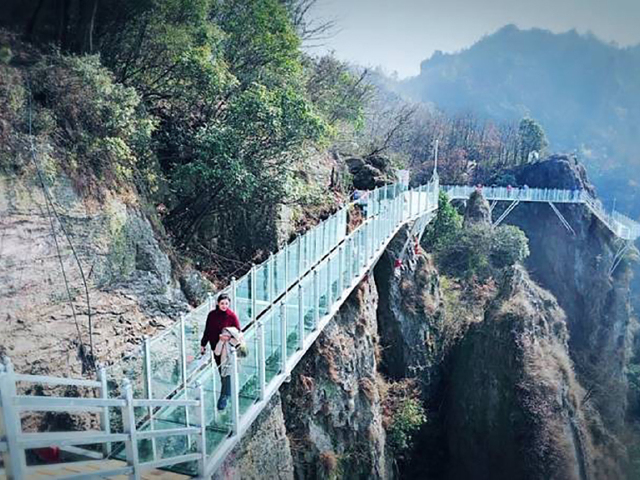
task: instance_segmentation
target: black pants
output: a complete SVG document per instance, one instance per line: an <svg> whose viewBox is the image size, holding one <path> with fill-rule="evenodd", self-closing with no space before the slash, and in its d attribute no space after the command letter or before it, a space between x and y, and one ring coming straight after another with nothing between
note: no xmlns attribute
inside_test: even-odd
<svg viewBox="0 0 640 480"><path fill-rule="evenodd" d="M225 396L229 397L231 392L231 380L230 375L222 376L221 357L214 354L214 358L216 363L217 364L221 379L221 392L220 397Z"/></svg>

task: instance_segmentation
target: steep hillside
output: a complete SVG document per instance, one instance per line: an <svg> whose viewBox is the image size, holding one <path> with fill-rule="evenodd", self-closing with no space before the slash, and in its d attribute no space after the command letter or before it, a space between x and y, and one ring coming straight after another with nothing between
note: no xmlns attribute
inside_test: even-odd
<svg viewBox="0 0 640 480"><path fill-rule="evenodd" d="M640 114L640 63L639 48L620 48L588 35L580 35L574 31L558 34L536 29L523 31L514 26L507 26L479 41L468 49L452 54L437 53L422 63L420 75L400 83L400 90L418 100L432 103L449 112L470 111L499 121L516 120L529 115L540 122L548 134L553 150L578 151L588 165L594 182L609 203L615 197L619 206L640 215L639 185L637 143ZM607 188L615 186L615 194Z"/></svg>

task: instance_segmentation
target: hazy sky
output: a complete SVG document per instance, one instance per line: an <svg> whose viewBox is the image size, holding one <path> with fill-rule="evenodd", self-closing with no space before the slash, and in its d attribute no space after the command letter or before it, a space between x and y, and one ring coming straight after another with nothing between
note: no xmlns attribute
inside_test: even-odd
<svg viewBox="0 0 640 480"><path fill-rule="evenodd" d="M614 41L623 46L640 43L640 0L319 0L313 13L318 18L337 20L339 31L335 36L325 41L321 50L334 50L339 58L353 61L366 66L382 65L389 73L396 71L402 77L418 74L420 62L429 57L436 49L448 52L456 51L471 45L484 35L493 32L502 26L512 23L523 29L538 27L560 32L575 28L581 32L590 31L606 41Z"/></svg>

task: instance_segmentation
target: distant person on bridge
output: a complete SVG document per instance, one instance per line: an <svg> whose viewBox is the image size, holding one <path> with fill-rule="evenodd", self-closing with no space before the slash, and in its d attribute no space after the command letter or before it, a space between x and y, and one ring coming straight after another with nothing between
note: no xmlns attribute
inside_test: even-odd
<svg viewBox="0 0 640 480"><path fill-rule="evenodd" d="M201 354L205 355L207 343L214 352L214 358L218 367L221 376L222 382L221 394L218 403L218 409L223 410L226 406L228 400L230 396L230 377L223 374L220 348L216 349L219 342L229 342L232 336L224 329L234 328L238 331L242 331L237 315L230 308L230 299L227 294L223 293L218 296L215 309L208 314L205 330L201 340Z"/></svg>
<svg viewBox="0 0 640 480"><path fill-rule="evenodd" d="M369 191L356 189L353 193L352 197L355 205L359 207L362 213L366 218L367 214L367 209L368 203Z"/></svg>

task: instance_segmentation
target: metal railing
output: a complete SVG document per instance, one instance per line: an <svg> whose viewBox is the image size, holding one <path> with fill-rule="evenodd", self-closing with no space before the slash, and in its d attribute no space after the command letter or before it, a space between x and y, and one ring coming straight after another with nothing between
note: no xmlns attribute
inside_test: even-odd
<svg viewBox="0 0 640 480"><path fill-rule="evenodd" d="M467 199L475 190L479 189L488 201L507 201L561 203L585 204L590 211L595 215L618 237L625 240L634 240L640 237L640 224L626 216L614 210L608 213L600 201L592 197L588 191L579 189L568 190L561 189L520 188L498 187L446 186L442 186L443 191L452 199Z"/></svg>
<svg viewBox="0 0 640 480"><path fill-rule="evenodd" d="M83 406L101 410L105 455L113 455L110 443L123 441L130 446L115 453L128 465L130 476L140 469L182 464L184 473L210 476L259 414L350 293L375 263L401 225L418 218L430 220L438 205L439 186L437 176L432 182L412 190L397 184L378 188L357 202L366 213L367 219L349 234L346 227L346 207L277 253L223 290L230 295L244 325L248 355L240 360L234 350L230 356L231 397L229 407L221 412L216 409L216 401L221 391L221 382L212 355L199 356L199 340L207 314L213 307L213 297L159 336L145 340L137 361L110 367L109 383L130 379L116 398L107 394L107 375L102 371L100 380L84 386L99 388L101 398ZM485 188L482 193L491 200L584 203L605 222L617 222L629 230L618 230L622 236L640 232L635 222L618 214L608 215L583 191L532 189ZM118 422L108 410L117 406L122 411L123 433L111 434L111 424ZM452 198L467 198L475 187L443 187ZM20 450L20 445L11 445L5 440L3 455ZM169 433L185 438L180 442L160 442ZM145 462L140 462L139 442L145 440ZM4 371L3 400L7 390L13 397ZM7 430L7 439L24 434ZM63 408L60 404L49 403L48 408ZM11 465L21 462L19 452ZM40 437L40 443L51 438Z"/></svg>
<svg viewBox="0 0 640 480"><path fill-rule="evenodd" d="M126 475L133 479L139 479L142 473L154 469L186 462L196 462L198 474L204 475L206 460L206 421L203 386L199 385L194 400L160 400L134 399L131 384L125 381L122 398L114 399L107 398L104 370L100 372L98 381L19 374L15 373L10 360L5 357L0 367L0 413L2 438L0 443L6 478L10 480L22 480L42 469L42 465L27 467L26 450L50 447L63 447L83 445L101 445L104 455L108 457L113 443L123 442L125 446L125 464L93 470L85 475L69 473L68 467L86 466L90 464L97 467L104 466L104 460L59 463L51 465L48 474L57 478L90 478ZM99 414L101 430L24 433L21 426L21 414L25 412L65 412L73 414L86 413ZM194 427L170 429L140 430L136 421L135 408L167 408L195 409ZM177 436L194 436L196 440L194 449L181 455L147 461L141 459L142 442L154 439L163 439ZM98 390L97 398L24 395L17 394L19 381L34 384L64 385ZM122 432L112 432L109 409L121 410Z"/></svg>

